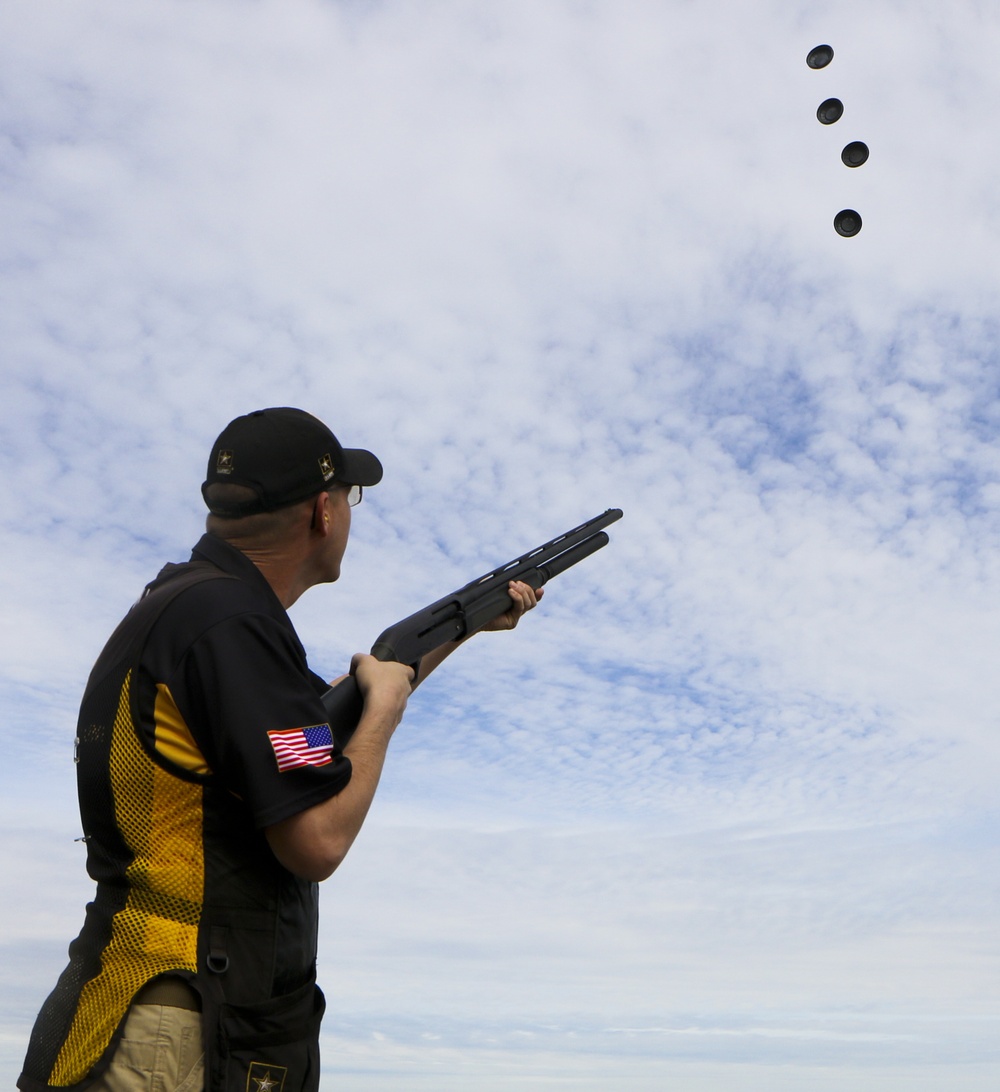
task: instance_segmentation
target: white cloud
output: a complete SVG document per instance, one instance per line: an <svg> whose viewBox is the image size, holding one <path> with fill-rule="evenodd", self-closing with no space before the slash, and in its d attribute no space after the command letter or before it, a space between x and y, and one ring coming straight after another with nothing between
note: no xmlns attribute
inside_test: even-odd
<svg viewBox="0 0 1000 1092"><path fill-rule="evenodd" d="M374 833L327 891L371 926L347 971L333 958L330 991L403 1029L415 996L434 988L449 1019L473 1008L465 950L441 948L441 874L455 874L449 920L501 980L492 1032L442 1024L438 1055L393 1031L379 1048L415 1088L428 1072L484 1060L524 1079L504 1004L521 986L546 1074L582 1080L585 1054L544 1038L542 1023L578 1027L640 1088L623 1036L567 1016L586 986L573 969L593 949L618 1028L639 1027L661 1061L686 1027L699 1044L686 1087L756 1087L748 1056L781 1088L776 1057L868 1081L895 1057L898 1087L967 1051L985 1058L977 1021L995 1000L996 944L971 952L969 935L992 936L996 893L968 863L995 844L998 422L993 117L999 20L981 5L781 4L349 3L60 4L60 17L18 0L0 12L0 342L4 347L0 464L7 487L0 540L8 628L0 690L8 731L8 831L47 824L56 838L76 836L69 741L81 686L102 640L161 562L180 559L201 530L200 482L208 444L228 418L264 404L302 404L384 459L386 479L358 511L342 586L313 592L293 612L316 667L332 674L391 621L612 504L626 510L608 548L553 583L541 610L511 637L477 640L416 696L391 753ZM815 1045L839 1034L832 1012L864 1013L870 996L894 1019L883 1045L822 1054ZM59 878L60 921L22 927L25 952L74 934L79 888ZM596 870L581 829L600 846L617 893L587 927L573 923ZM798 1039L797 1053L743 1054L724 1044L739 1037ZM834 235L832 214L853 204L866 220L856 240ZM848 172L838 151L855 137L870 143L870 163ZM928 1036L940 978L956 1021ZM823 39L837 49L829 70L808 71L804 53ZM822 128L814 108L831 93L844 99L844 119ZM17 905L37 903L38 871L19 871ZM337 1048L371 1078L368 1049L355 1037ZM783 1014L820 1013L799 1036ZM401 956L373 969L386 942ZM504 980L504 956L525 948Z"/></svg>

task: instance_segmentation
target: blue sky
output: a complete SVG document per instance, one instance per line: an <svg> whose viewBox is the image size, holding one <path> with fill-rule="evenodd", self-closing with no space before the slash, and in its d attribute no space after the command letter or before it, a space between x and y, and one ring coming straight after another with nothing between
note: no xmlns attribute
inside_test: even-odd
<svg viewBox="0 0 1000 1092"><path fill-rule="evenodd" d="M182 559L203 525L199 487L210 442L229 418L262 405L299 404L382 457L387 476L358 509L342 582L307 595L292 611L315 668L332 676L392 620L609 506L625 509L609 547L554 583L542 607L514 636L477 639L419 691L394 741L379 798L354 852L325 887L321 974L330 1004L323 1045L330 1081L345 1089L583 1088L989 1090L998 1082L997 649L1000 626L1000 493L995 114L1000 17L983 3L533 2L342 3L290 0L123 3L9 1L0 12L0 460L7 485L0 528L6 625L0 684L6 750L0 806L6 874L0 1068L11 1085L34 1013L62 965L90 891L79 846L71 751L76 706L91 662L120 615L163 561ZM846 206L862 212L862 234L842 240L831 221ZM858 138L872 149L863 168L844 168L840 148ZM824 128L814 111L830 95L844 100L844 118ZM809 71L804 55L822 41L837 51L829 69Z"/></svg>

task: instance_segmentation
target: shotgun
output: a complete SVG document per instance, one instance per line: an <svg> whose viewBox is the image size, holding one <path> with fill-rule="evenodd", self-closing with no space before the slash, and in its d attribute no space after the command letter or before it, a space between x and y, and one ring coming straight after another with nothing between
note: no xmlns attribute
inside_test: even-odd
<svg viewBox="0 0 1000 1092"><path fill-rule="evenodd" d="M472 635L510 608L511 600L507 589L511 580L523 581L536 590L554 576L581 561L607 544L610 536L602 529L621 518L624 513L619 509L609 509L594 518L480 577L389 627L375 641L370 653L378 659L409 664L417 673L422 656L449 641L460 641ZM342 748L354 732L363 710L363 699L355 679L349 675L322 694L322 699L337 745Z"/></svg>

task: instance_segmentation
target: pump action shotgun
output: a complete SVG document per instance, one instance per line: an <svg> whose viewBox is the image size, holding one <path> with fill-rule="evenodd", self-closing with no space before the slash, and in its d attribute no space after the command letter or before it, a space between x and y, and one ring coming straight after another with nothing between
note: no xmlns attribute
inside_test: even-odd
<svg viewBox="0 0 1000 1092"><path fill-rule="evenodd" d="M554 576L581 561L607 544L610 538L602 529L621 518L624 513L619 509L609 509L594 518L488 573L389 627L381 634L372 647L371 654L379 660L406 663L417 671L421 657L450 641L458 641L472 635L510 608L509 581L521 580L537 590ZM343 747L355 729L363 711L363 700L354 676L347 676L324 693L321 698L338 746Z"/></svg>

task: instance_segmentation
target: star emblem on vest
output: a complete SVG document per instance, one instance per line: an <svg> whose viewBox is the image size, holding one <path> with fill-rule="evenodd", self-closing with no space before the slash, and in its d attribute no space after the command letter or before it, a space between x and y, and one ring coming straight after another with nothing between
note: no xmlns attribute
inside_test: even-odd
<svg viewBox="0 0 1000 1092"><path fill-rule="evenodd" d="M282 1092L288 1071L286 1067L268 1065L264 1063L254 1062L250 1067L247 1084L247 1092Z"/></svg>

